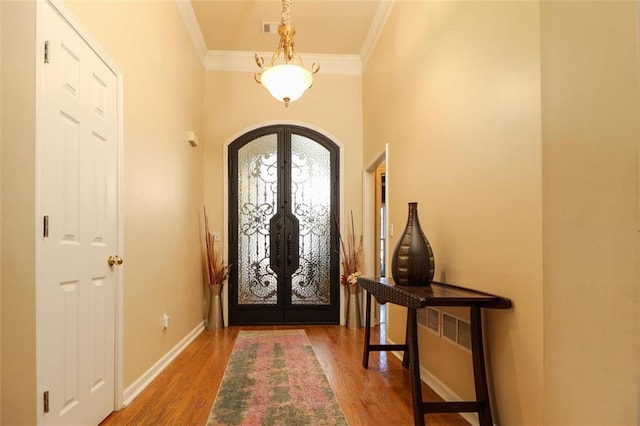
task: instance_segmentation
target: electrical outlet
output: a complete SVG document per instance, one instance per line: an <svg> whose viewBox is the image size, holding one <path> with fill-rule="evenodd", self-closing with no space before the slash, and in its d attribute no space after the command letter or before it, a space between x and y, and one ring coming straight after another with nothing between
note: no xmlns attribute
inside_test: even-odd
<svg viewBox="0 0 640 426"><path fill-rule="evenodd" d="M218 231L212 233L214 240L215 241L219 241L221 240L221 236L220 232L216 232Z"/></svg>

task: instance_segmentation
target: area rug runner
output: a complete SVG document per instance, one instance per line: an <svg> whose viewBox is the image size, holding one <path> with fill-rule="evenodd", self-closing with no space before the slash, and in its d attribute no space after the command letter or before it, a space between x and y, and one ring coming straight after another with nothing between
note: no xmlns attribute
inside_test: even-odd
<svg viewBox="0 0 640 426"><path fill-rule="evenodd" d="M209 417L207 425L344 425L348 424L304 330L276 330L272 331L241 331L237 338Z"/></svg>

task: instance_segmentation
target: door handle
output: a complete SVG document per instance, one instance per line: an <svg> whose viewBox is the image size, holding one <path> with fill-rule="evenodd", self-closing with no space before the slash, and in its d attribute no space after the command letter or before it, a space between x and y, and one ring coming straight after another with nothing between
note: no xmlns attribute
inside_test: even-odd
<svg viewBox="0 0 640 426"><path fill-rule="evenodd" d="M277 234L276 259L276 261L278 265L280 264L281 254L281 235L279 231Z"/></svg>
<svg viewBox="0 0 640 426"><path fill-rule="evenodd" d="M109 267L113 267L115 265L122 265L123 263L123 259L120 257L116 255L112 255L108 257L107 262L109 266Z"/></svg>
<svg viewBox="0 0 640 426"><path fill-rule="evenodd" d="M292 257L292 246L291 248L292 242L292 237L291 233L288 233L287 243L288 249L288 265L291 265Z"/></svg>

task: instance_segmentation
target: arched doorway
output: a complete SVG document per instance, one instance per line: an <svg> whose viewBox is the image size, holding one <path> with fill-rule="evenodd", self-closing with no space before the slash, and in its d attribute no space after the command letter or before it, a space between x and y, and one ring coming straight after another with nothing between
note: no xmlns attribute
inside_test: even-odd
<svg viewBox="0 0 640 426"><path fill-rule="evenodd" d="M229 261L232 266L229 278L229 323L233 325L307 323L337 324L339 320L339 238L336 220L339 210L339 147L321 133L303 127L290 125L273 125L254 130L239 137L229 147Z"/></svg>

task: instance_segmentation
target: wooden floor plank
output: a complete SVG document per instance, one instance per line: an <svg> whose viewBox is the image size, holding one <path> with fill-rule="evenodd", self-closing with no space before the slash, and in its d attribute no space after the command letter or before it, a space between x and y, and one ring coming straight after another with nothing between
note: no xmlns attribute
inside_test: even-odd
<svg viewBox="0 0 640 426"><path fill-rule="evenodd" d="M298 328L305 330L350 425L413 425L409 372L393 354L383 352L370 354L369 370L361 366L364 334L364 329L352 330L342 326L303 326L285 327L267 326L263 327L228 327L219 331L205 331L199 336L127 407L110 415L101 425L205 425L239 330ZM428 425L469 425L464 419L456 414L431 414L426 417ZM429 388L423 384L423 397L425 401L438 401L442 400ZM380 327L373 327L371 335L373 341L384 343L384 333L380 334Z"/></svg>

